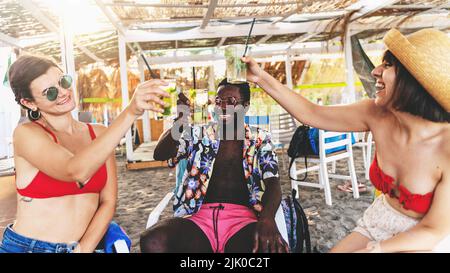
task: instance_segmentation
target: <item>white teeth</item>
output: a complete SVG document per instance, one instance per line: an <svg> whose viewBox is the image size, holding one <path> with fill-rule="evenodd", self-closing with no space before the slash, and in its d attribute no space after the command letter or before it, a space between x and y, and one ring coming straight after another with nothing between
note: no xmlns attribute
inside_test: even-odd
<svg viewBox="0 0 450 273"><path fill-rule="evenodd" d="M375 86L378 91L379 91L385 88L385 85L381 83L376 83Z"/></svg>

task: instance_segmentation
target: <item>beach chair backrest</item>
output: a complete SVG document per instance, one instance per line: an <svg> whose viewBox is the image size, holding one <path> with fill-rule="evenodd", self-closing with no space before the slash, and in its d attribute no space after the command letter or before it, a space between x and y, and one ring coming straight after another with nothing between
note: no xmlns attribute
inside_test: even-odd
<svg viewBox="0 0 450 273"><path fill-rule="evenodd" d="M329 131L319 130L319 155L325 156L334 152L341 151L352 152L352 133L346 132L333 132Z"/></svg>
<svg viewBox="0 0 450 273"><path fill-rule="evenodd" d="M285 144L289 144L295 132L297 127L298 127L293 117L289 113L285 112L278 115L271 116L272 120L271 125L271 129L272 139L276 142Z"/></svg>

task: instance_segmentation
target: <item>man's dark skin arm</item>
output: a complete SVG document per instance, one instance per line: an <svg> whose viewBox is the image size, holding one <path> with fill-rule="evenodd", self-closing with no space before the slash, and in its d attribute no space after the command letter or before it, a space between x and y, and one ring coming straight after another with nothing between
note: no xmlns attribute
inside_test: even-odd
<svg viewBox="0 0 450 273"><path fill-rule="evenodd" d="M258 250L265 253L270 252L279 252L277 253L289 252L289 248L288 246L279 233L278 228L275 222L275 215L281 202L281 187L278 177L271 177L263 180L265 187L265 191L261 201L263 206L263 209L261 213L256 227L254 247L253 252L257 252Z"/></svg>
<svg viewBox="0 0 450 273"><path fill-rule="evenodd" d="M154 160L160 161L164 161L177 156L177 151L178 141L174 140L171 135L171 129L168 129L167 131L162 134L155 148L153 158L154 156Z"/></svg>
<svg viewBox="0 0 450 273"><path fill-rule="evenodd" d="M160 161L164 161L168 160L177 156L178 145L178 141L172 138L171 131L172 127L165 132L161 135L155 148L153 156L155 160ZM182 93L180 93L179 98L176 105L184 105L189 106L189 99ZM176 120L180 119L184 119L183 120L183 124L187 124L187 117L183 118L183 115L179 110L178 112L178 116ZM180 130L183 130L184 125L182 126Z"/></svg>

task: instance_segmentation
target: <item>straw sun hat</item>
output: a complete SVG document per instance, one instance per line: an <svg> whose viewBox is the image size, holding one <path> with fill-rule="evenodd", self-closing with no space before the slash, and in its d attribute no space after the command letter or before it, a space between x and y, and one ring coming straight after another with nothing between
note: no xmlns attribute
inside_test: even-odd
<svg viewBox="0 0 450 273"><path fill-rule="evenodd" d="M450 112L450 38L444 33L435 29L430 28L420 30L406 37L396 29L392 29L384 36L384 42L388 48L392 53L418 81L441 106L448 112Z"/></svg>

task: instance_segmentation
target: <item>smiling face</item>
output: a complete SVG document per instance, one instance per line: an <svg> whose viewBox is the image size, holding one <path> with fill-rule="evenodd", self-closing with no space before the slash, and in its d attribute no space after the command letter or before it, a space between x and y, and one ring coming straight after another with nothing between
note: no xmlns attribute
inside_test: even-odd
<svg viewBox="0 0 450 273"><path fill-rule="evenodd" d="M395 89L396 77L396 70L394 64L385 58L382 63L382 64L374 68L371 74L376 78L376 97L375 101L376 105L383 107L389 107L391 99L393 95Z"/></svg>
<svg viewBox="0 0 450 273"><path fill-rule="evenodd" d="M34 100L22 99L21 103L28 108L34 110L39 109L40 113L45 113L56 116L65 114L72 111L76 107L73 97L72 88L67 89L63 88L59 85L59 81L64 74L59 68L52 66L46 72L35 79L30 84L30 88L31 94ZM58 95L55 101L50 101L47 97L45 91L48 87L56 87L58 90Z"/></svg>
<svg viewBox="0 0 450 273"><path fill-rule="evenodd" d="M428 92L407 69L391 51L387 50L384 54L382 64L374 69L372 73L376 80L376 96L375 101L376 105L392 111L396 111L408 113L412 115L420 117L433 122L450 122L450 115Z"/></svg>
<svg viewBox="0 0 450 273"><path fill-rule="evenodd" d="M215 112L218 113L218 118L219 122L225 125L237 120L237 115L245 115L245 112L243 112L245 106L247 106L249 102L245 101L238 87L229 85L224 85L219 87L217 93L217 97L222 100L221 106L216 103L215 108ZM229 103L227 103L232 100L236 101L236 105ZM229 99L233 97L235 99Z"/></svg>

